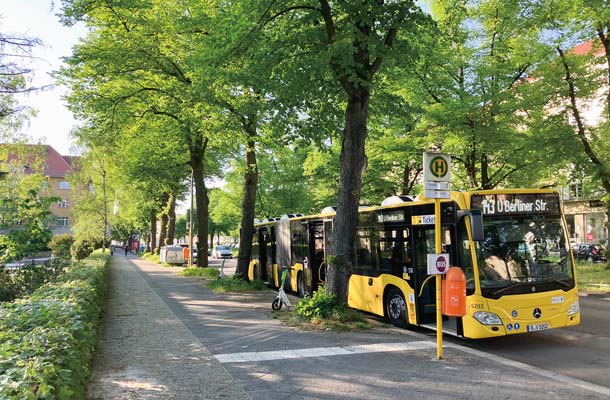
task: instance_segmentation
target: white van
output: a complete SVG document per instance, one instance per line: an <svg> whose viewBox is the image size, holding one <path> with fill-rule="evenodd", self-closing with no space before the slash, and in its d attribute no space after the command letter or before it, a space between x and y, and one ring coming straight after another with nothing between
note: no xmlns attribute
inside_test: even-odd
<svg viewBox="0 0 610 400"><path fill-rule="evenodd" d="M161 247L160 252L160 261L161 263L182 265L186 262L183 256L183 247L175 245L177 246L167 246Z"/></svg>

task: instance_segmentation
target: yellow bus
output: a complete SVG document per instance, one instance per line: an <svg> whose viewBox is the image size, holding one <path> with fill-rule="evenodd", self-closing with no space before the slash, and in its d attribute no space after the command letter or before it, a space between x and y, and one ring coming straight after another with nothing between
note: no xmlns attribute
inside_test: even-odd
<svg viewBox="0 0 610 400"><path fill-rule="evenodd" d="M466 338L483 338L532 332L580 324L580 313L574 263L569 243L559 193L551 190L487 190L466 192L451 192L451 198L441 200L441 221L443 252L449 254L451 266L459 266L466 275L466 315L462 317L443 317L443 332ZM381 206L360 208L355 247L355 263L349 279L348 305L353 308L384 317L398 327L421 326L436 329L435 282L427 272L427 254L435 253L435 223L434 200L395 196L384 200ZM253 238L253 253L248 277L263 279L271 286L280 287L281 266L289 268L284 288L302 296L309 295L324 283L328 253L331 240L334 210L329 207L316 215L293 215L256 222Z"/></svg>

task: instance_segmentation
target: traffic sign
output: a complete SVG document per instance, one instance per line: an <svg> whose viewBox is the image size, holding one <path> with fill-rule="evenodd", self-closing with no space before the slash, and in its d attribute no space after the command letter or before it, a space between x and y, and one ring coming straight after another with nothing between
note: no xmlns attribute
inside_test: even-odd
<svg viewBox="0 0 610 400"><path fill-rule="evenodd" d="M445 274L449 269L450 264L449 259L449 253L442 253L438 254L427 254L427 271L429 275L434 275Z"/></svg>
<svg viewBox="0 0 610 400"><path fill-rule="evenodd" d="M451 182L451 157L447 154L431 152L425 152L423 156L424 162L424 181L447 182Z"/></svg>
<svg viewBox="0 0 610 400"><path fill-rule="evenodd" d="M450 191L432 190L424 190L424 197L430 199L434 199L451 198L451 193Z"/></svg>
<svg viewBox="0 0 610 400"><path fill-rule="evenodd" d="M426 190L430 190L449 191L450 189L450 184L449 182L437 181L425 181L424 184L424 189Z"/></svg>

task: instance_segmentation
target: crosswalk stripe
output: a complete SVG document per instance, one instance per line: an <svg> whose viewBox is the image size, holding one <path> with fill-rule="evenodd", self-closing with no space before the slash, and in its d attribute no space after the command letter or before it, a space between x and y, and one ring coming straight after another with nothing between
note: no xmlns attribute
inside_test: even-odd
<svg viewBox="0 0 610 400"><path fill-rule="evenodd" d="M248 352L219 354L214 356L219 362L224 363L257 362L299 358L336 356L339 355L348 355L368 353L408 351L420 350L436 348L436 344L428 341L417 341L413 342L368 344L345 346L312 348L285 350L254 352Z"/></svg>

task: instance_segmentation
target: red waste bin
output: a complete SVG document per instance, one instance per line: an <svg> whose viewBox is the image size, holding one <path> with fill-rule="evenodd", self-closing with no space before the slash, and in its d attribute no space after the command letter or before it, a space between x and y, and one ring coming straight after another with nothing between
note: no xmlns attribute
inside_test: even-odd
<svg viewBox="0 0 610 400"><path fill-rule="evenodd" d="M442 283L442 314L448 316L462 316L466 315L466 277L462 269L458 267L450 267Z"/></svg>

